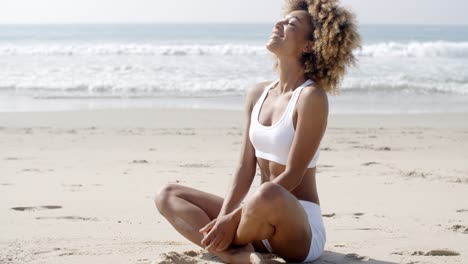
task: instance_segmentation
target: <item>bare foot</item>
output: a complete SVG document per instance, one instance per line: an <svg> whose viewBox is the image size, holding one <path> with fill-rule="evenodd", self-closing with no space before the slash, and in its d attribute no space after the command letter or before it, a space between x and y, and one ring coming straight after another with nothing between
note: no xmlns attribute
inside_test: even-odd
<svg viewBox="0 0 468 264"><path fill-rule="evenodd" d="M254 249L254 247L250 244L247 245L242 247L231 247L224 251L218 252L211 252L223 260L224 262L232 264L236 264L255 263L255 264L260 263L264 263L262 262L258 262L256 257L251 258L252 255L256 255ZM254 260L254 262L251 261Z"/></svg>

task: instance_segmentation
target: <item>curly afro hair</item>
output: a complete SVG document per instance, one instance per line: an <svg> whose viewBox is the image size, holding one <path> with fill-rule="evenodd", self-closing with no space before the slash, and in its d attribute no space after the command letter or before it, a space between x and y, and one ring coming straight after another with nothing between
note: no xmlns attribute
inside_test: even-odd
<svg viewBox="0 0 468 264"><path fill-rule="evenodd" d="M361 47L361 38L357 30L357 25L355 15L346 9L338 5L338 0L286 0L283 10L285 14L298 10L303 10L308 12L311 17L312 25L312 31L309 38L314 42L313 51L302 55L301 62L304 66L304 71L307 78L315 80L327 93L337 94L339 91L339 86L346 72L347 67L356 65L357 60L352 51Z"/></svg>

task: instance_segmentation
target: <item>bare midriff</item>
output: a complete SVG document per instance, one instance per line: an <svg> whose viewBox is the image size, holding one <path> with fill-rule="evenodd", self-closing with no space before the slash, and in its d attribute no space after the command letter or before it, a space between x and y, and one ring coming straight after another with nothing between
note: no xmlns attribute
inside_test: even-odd
<svg viewBox="0 0 468 264"><path fill-rule="evenodd" d="M315 177L316 171L316 167L312 168L308 168L304 174L300 183L291 193L299 200L303 200L312 202L320 205L317 189ZM257 158L258 163L261 173L261 183L272 181L284 171L286 167L285 165L279 164L265 159Z"/></svg>

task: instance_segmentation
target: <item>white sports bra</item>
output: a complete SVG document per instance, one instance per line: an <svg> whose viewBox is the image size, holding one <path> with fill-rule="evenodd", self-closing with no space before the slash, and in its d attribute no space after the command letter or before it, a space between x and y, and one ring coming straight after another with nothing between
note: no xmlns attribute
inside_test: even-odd
<svg viewBox="0 0 468 264"><path fill-rule="evenodd" d="M294 90L293 94L281 118L276 123L269 126L262 125L259 121L259 114L268 92L279 80L277 80L267 86L262 94L252 109L249 133L250 140L255 150L256 157L279 163L279 164L286 165L295 132L293 121L293 111L303 88L314 82L312 80L308 80L300 86ZM307 168L315 168L319 154L319 148L317 150Z"/></svg>

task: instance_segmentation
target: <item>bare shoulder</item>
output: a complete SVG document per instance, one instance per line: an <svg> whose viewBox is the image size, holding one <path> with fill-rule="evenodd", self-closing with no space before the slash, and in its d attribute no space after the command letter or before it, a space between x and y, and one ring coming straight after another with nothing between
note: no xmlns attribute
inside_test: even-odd
<svg viewBox="0 0 468 264"><path fill-rule="evenodd" d="M313 84L306 86L301 93L298 103L298 109L302 109L302 111L310 112L311 111L315 112L318 111L323 111L328 114L328 98L327 94L324 89L322 89L318 84L314 83Z"/></svg>
<svg viewBox="0 0 468 264"><path fill-rule="evenodd" d="M247 102L246 101L247 105L253 106L258 100L261 95L267 86L273 82L271 81L267 81L263 82L257 83L247 88L247 94L246 98Z"/></svg>

